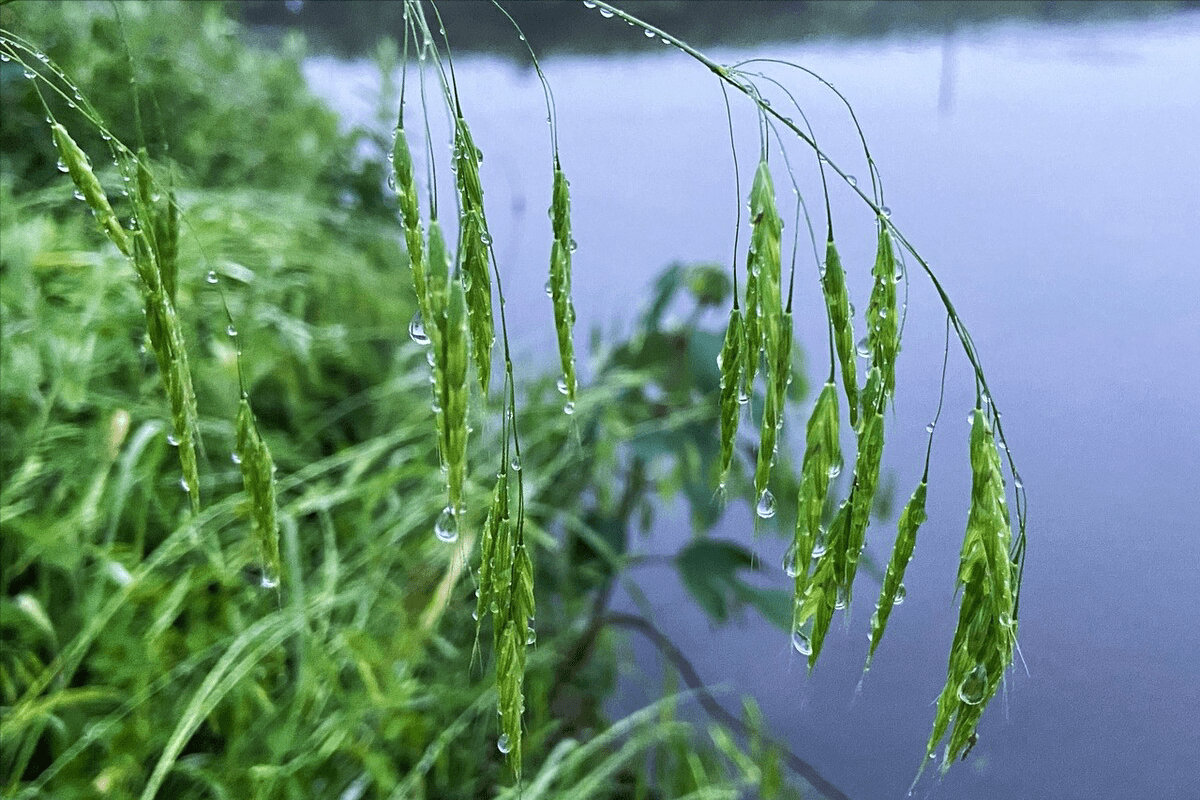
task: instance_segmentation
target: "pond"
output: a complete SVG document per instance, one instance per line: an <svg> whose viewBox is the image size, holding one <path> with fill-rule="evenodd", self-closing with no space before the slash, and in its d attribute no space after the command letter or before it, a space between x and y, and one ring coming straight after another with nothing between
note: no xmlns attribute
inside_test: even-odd
<svg viewBox="0 0 1200 800"><path fill-rule="evenodd" d="M1029 541L1019 641L1023 657L983 719L978 746L931 791L934 798L1192 799L1200 782L1200 628L1200 426L1194 404L1200 393L1200 274L1195 237L1200 225L1200 13L1156 19L1054 27L1008 24L943 36L710 50L720 63L770 56L805 65L833 83L852 102L883 178L894 221L931 263L973 335L1029 494ZM957 614L953 582L969 497L966 416L975 396L964 359L952 351L945 412L934 443L928 514L907 579L907 602L898 610L859 694L873 591L859 591L848 626L835 625L816 671L809 677L782 633L751 612L740 622L714 630L668 568L646 567L637 574L659 624L733 710L744 692L763 706L773 733L854 799L904 797L924 751ZM640 53L549 57L542 63L557 100L560 149L573 192L577 334L627 327L659 269L675 260L730 262L737 203L724 102L716 81L704 68L670 48L648 42ZM550 153L542 92L533 71L496 57L465 55L456 61L459 90L484 158L484 187L518 348L532 363L553 364L551 308L543 293L549 238ZM914 273L885 469L902 504L921 474L927 423L936 409L944 317L929 282ZM311 83L351 122L371 123L380 79L370 63L313 57L307 68ZM801 73L769 70L795 88L822 145L851 173L868 174L844 108ZM865 299L874 245L872 217L845 186L837 186L832 207L853 296ZM823 319L811 255L797 290L797 340L810 356L811 379L822 369ZM754 544L774 585L784 587L781 540L753 537L753 511L735 503L714 535ZM617 713L656 697L661 669L649 644L632 642L641 677L626 680ZM746 103L734 101L734 123L745 195L758 144L754 118ZM689 535L685 518L666 511L644 550L672 554ZM867 546L877 560L886 559L895 529L890 521L872 525ZM807 164L798 169L821 236L820 194Z"/></svg>

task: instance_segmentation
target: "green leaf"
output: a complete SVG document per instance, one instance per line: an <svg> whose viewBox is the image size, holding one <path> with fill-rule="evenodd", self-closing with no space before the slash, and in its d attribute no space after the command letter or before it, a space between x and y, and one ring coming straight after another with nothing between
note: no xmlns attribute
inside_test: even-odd
<svg viewBox="0 0 1200 800"><path fill-rule="evenodd" d="M708 615L718 622L725 623L732 608L742 598L742 589L746 586L735 576L739 569L754 569L755 557L749 550L731 542L706 539L699 539L688 545L677 555L676 560L684 585Z"/></svg>

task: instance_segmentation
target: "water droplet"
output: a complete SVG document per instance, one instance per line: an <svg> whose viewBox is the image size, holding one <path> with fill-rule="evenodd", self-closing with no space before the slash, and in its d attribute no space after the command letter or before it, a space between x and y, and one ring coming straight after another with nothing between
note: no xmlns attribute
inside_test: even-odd
<svg viewBox="0 0 1200 800"><path fill-rule="evenodd" d="M218 276L215 270L209 270L206 275L206 282L210 284L217 284L219 280Z"/></svg>
<svg viewBox="0 0 1200 800"><path fill-rule="evenodd" d="M737 403L744 405L748 403L751 396L747 386L744 385L739 388L737 399Z"/></svg>
<svg viewBox="0 0 1200 800"><path fill-rule="evenodd" d="M568 242L568 251L572 253L576 252L578 248L578 243L574 238L570 238Z"/></svg>
<svg viewBox="0 0 1200 800"><path fill-rule="evenodd" d="M841 474L843 467L843 462L839 460L833 463L828 467L827 474L830 479L836 478Z"/></svg>
<svg viewBox="0 0 1200 800"><path fill-rule="evenodd" d="M80 189L76 188L73 192L73 197L77 200L81 200L81 201L86 199L84 194Z"/></svg>
<svg viewBox="0 0 1200 800"><path fill-rule="evenodd" d="M958 687L958 696L961 701L969 705L978 705L983 702L987 688L988 676L986 667L979 662Z"/></svg>
<svg viewBox="0 0 1200 800"><path fill-rule="evenodd" d="M574 401L568 401L564 406L564 413L567 415L573 415L575 411L576 405Z"/></svg>
<svg viewBox="0 0 1200 800"><path fill-rule="evenodd" d="M885 205L880 207L880 214L884 219L890 218L891 214L891 209Z"/></svg>
<svg viewBox="0 0 1200 800"><path fill-rule="evenodd" d="M606 18L611 18L614 16L614 12L607 8L600 8L600 15Z"/></svg>
<svg viewBox="0 0 1200 800"><path fill-rule="evenodd" d="M276 589L279 585L279 581L278 577L273 576L266 572L264 572L261 578L260 583L261 588L268 589Z"/></svg>
<svg viewBox="0 0 1200 800"><path fill-rule="evenodd" d="M238 465L242 464L242 459L241 455L236 452L230 454L230 459L233 464Z"/></svg>
<svg viewBox="0 0 1200 800"><path fill-rule="evenodd" d="M11 57L5 53L0 53L0 61L7 63L11 61Z"/></svg>
<svg viewBox="0 0 1200 800"><path fill-rule="evenodd" d="M23 74L26 79L32 79L35 77L35 73L31 69L25 68Z"/></svg>
<svg viewBox="0 0 1200 800"><path fill-rule="evenodd" d="M409 335L413 342L419 345L424 346L430 344L430 338L423 324L423 320L419 311L414 314L409 324L408 329Z"/></svg>
<svg viewBox="0 0 1200 800"><path fill-rule="evenodd" d="M776 512L776 501L769 489L764 489L758 500L755 510L758 517L765 519L773 517Z"/></svg>
<svg viewBox="0 0 1200 800"><path fill-rule="evenodd" d="M173 447L178 447L180 443L179 438L173 433L169 433L166 437L167 444Z"/></svg>
<svg viewBox="0 0 1200 800"><path fill-rule="evenodd" d="M69 168L61 158L59 158L56 164L58 171L65 173L69 172Z"/></svg>
<svg viewBox="0 0 1200 800"><path fill-rule="evenodd" d="M651 29L647 29L643 31L644 35L648 38L654 38L656 34Z"/></svg>
<svg viewBox="0 0 1200 800"><path fill-rule="evenodd" d="M511 469L515 472L520 472L522 467L520 459L514 456L511 461L510 464Z"/></svg>
<svg viewBox="0 0 1200 800"><path fill-rule="evenodd" d="M809 636L799 630L795 630L792 634L791 640L793 648L802 655L807 656L811 655L812 651L812 644Z"/></svg>
<svg viewBox="0 0 1200 800"><path fill-rule="evenodd" d="M895 592L893 598L893 604L898 606L903 604L906 598L906 588L904 584L900 582Z"/></svg>
<svg viewBox="0 0 1200 800"><path fill-rule="evenodd" d="M868 338L864 335L856 344L856 351L859 357L865 358L870 356L871 354Z"/></svg>
<svg viewBox="0 0 1200 800"><path fill-rule="evenodd" d="M226 332L229 337L238 337L238 330L233 324L229 324L226 329Z"/></svg>
<svg viewBox="0 0 1200 800"><path fill-rule="evenodd" d="M553 289L552 282L548 279L544 285L544 290L547 296L553 298Z"/></svg>
<svg viewBox="0 0 1200 800"><path fill-rule="evenodd" d="M187 481L186 477L181 477L179 483L182 489L186 493L191 493L191 488Z"/></svg>
<svg viewBox="0 0 1200 800"><path fill-rule="evenodd" d="M482 244L486 247L492 244L492 237L487 231L483 231L480 235L480 240Z"/></svg>
<svg viewBox="0 0 1200 800"><path fill-rule="evenodd" d="M1023 482L1020 478L1016 478L1013 483L1015 489L1019 490L1023 490Z"/></svg>
<svg viewBox="0 0 1200 800"><path fill-rule="evenodd" d="M526 633L526 639L525 644L528 646L532 646L536 644L537 636L536 631L533 627L528 627Z"/></svg>
<svg viewBox="0 0 1200 800"><path fill-rule="evenodd" d="M583 4L585 8L592 9L596 9L596 3L592 0L584 0Z"/></svg>
<svg viewBox="0 0 1200 800"><path fill-rule="evenodd" d="M797 562L796 554L794 546L790 546L785 553L782 562L782 569L789 578L795 578L799 573L799 568Z"/></svg>
<svg viewBox="0 0 1200 800"><path fill-rule="evenodd" d="M968 414L966 419L969 425L973 425L976 411L973 408Z"/></svg>
<svg viewBox="0 0 1200 800"><path fill-rule="evenodd" d="M503 754L508 754L512 748L508 734L502 734L497 741L497 749ZM609 15L611 17L611 11Z"/></svg>
<svg viewBox="0 0 1200 800"><path fill-rule="evenodd" d="M935 431L935 423L931 421L925 427L926 431L931 434Z"/></svg>
<svg viewBox="0 0 1200 800"><path fill-rule="evenodd" d="M849 602L849 596L845 586L838 586L834 606L835 609L840 610L845 609Z"/></svg>
<svg viewBox="0 0 1200 800"><path fill-rule="evenodd" d="M567 395L569 387L565 376L559 376L557 383L557 389L560 394Z"/></svg>
<svg viewBox="0 0 1200 800"><path fill-rule="evenodd" d="M439 540L446 543L452 543L457 540L459 533L457 515L453 507L447 506L439 516L435 523L434 533Z"/></svg>
<svg viewBox="0 0 1200 800"><path fill-rule="evenodd" d="M848 184L852 187L857 187L858 181L857 183L857 178L853 175L847 175L845 179Z"/></svg>
<svg viewBox="0 0 1200 800"><path fill-rule="evenodd" d="M811 555L815 559L822 557L827 551L827 538L824 530L819 530L814 542Z"/></svg>

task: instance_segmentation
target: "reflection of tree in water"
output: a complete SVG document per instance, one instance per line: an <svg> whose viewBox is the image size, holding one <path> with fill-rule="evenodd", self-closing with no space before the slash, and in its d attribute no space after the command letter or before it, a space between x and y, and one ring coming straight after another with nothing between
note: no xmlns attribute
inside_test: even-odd
<svg viewBox="0 0 1200 800"><path fill-rule="evenodd" d="M902 32L912 35L933 34L1005 20L1068 24L1076 22L1142 17L1173 13L1196 4L1188 0L1157 2L1070 3L1023 0L1002 3L955 0L949 2L895 3L878 0L846 0L839 2L692 0L629 0L618 5L653 25L668 30L697 46L738 45L820 39L873 39ZM229 9L249 25L270 29L299 28L317 43L348 54L370 52L381 34L399 39L403 31L403 4L356 0L335 3L262 0L248 0ZM598 26L579 2L507 3L506 8L542 53L561 51L606 52L644 48L637 31L630 30L628 36L614 35L615 26ZM498 12L486 13L475 3L444 2L437 7L453 38L451 45L461 49L495 51L526 60L526 51L513 46L510 23Z"/></svg>

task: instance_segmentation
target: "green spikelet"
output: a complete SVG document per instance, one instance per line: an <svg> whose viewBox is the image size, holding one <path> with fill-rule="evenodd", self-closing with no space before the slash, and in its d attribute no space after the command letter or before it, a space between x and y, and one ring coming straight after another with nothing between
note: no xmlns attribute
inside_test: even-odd
<svg viewBox="0 0 1200 800"><path fill-rule="evenodd" d="M880 643L893 607L903 599L903 580L905 571L914 551L916 537L919 527L926 519L926 502L927 484L924 477L916 488L901 514L898 524L898 533L886 571L879 599L871 619L870 649L865 670L869 669L876 649Z"/></svg>
<svg viewBox="0 0 1200 800"><path fill-rule="evenodd" d="M948 738L942 772L968 748L986 703L994 696L1014 655L1017 627L1014 612L1014 566L1009 558L1011 531L999 456L990 426L981 407L975 407L970 438L970 456L973 479L970 510L961 554L958 578L961 599L960 613L949 661L946 684L938 700L934 723L926 753L931 756L948 732Z"/></svg>
<svg viewBox="0 0 1200 800"><path fill-rule="evenodd" d="M880 370L882 381L881 390L885 398L893 397L895 386L895 362L899 350L898 327L896 308L896 262L890 233L885 222L881 219L879 223L877 254L873 270L874 282L867 312L867 338L873 365ZM864 412L872 401L867 393L863 397Z"/></svg>
<svg viewBox="0 0 1200 800"><path fill-rule="evenodd" d="M762 498L768 490L770 472L775 458L776 446L783 419L782 415L787 382L790 372L791 344L791 317L787 316L786 333L781 292L781 242L782 222L776 210L773 186L766 160L759 163L751 193L752 232L750 260L757 269L756 289L759 311L759 322L766 373L766 398L760 435L760 444L755 473L755 495Z"/></svg>
<svg viewBox="0 0 1200 800"><path fill-rule="evenodd" d="M491 241L484 214L483 195L479 174L479 152L474 143L465 120L459 117L456 126L455 156L456 176L461 206L459 251L459 269L468 313L471 348L482 392L486 397L490 381L492 347L495 340L488 247Z"/></svg>
<svg viewBox="0 0 1200 800"><path fill-rule="evenodd" d="M850 505L848 500L842 503L829 527L827 550L817 560L813 573L806 586L804 595L794 616L794 632L807 640L808 669L812 669L818 659L835 610L842 609L847 601L838 579L839 553L844 550L849 537Z"/></svg>
<svg viewBox="0 0 1200 800"><path fill-rule="evenodd" d="M719 358L721 399L720 404L721 448L721 459L720 486L724 487L733 458L735 442L740 415L740 405L737 399L741 389L741 373L743 365L741 350L744 341L740 308L735 304L730 312L730 316L725 338Z"/></svg>
<svg viewBox="0 0 1200 800"><path fill-rule="evenodd" d="M741 392L743 398L753 397L753 384L758 372L762 349L761 313L758 283L757 268L752 257L748 257L746 268L746 287L743 314L743 330L745 339L742 349L742 383Z"/></svg>
<svg viewBox="0 0 1200 800"><path fill-rule="evenodd" d="M112 208L98 179L93 172L90 161L61 124L55 122L52 126L53 138L59 153L59 157L107 236L126 257L133 257L133 245Z"/></svg>
<svg viewBox="0 0 1200 800"><path fill-rule="evenodd" d="M419 211L419 203L412 158L403 127L396 127L392 161L395 187L401 214L407 251L409 258L414 292L422 322L431 318L426 283L424 240Z"/></svg>
<svg viewBox="0 0 1200 800"><path fill-rule="evenodd" d="M447 473L448 513L457 516L463 509L463 490L466 475L467 405L469 392L467 384L468 346L467 313L464 289L461 280L449 276L449 257L439 224L434 220L430 222L428 248L429 256L427 282L430 316L426 329L430 335L434 358L433 382L441 461Z"/></svg>
<svg viewBox="0 0 1200 800"><path fill-rule="evenodd" d="M178 266L177 262L178 242L178 210L173 193L168 193L164 202L155 187L155 182L149 166L150 161L148 152L143 147L139 152L136 164L137 190L135 205L137 219L149 222L142 226L142 232L146 236L164 292L172 304L176 304Z"/></svg>
<svg viewBox="0 0 1200 800"><path fill-rule="evenodd" d="M178 269L179 218L179 208L174 191L168 191L165 205L155 217L155 240L158 251L158 257L164 290L173 305L177 301Z"/></svg>
<svg viewBox="0 0 1200 800"><path fill-rule="evenodd" d="M172 440L178 447L183 476L181 485L187 491L193 512L198 513L200 506L200 492L197 455L198 437L198 411L183 333L173 304L166 293L153 250L143 229L139 229L132 234L134 266L138 276L146 314L147 335L159 369L162 384L170 405L173 429Z"/></svg>
<svg viewBox="0 0 1200 800"><path fill-rule="evenodd" d="M846 548L839 565L839 579L848 600L852 595L852 588L858 563L864 544L871 509L878 481L884 443L883 416L881 405L877 400L867 408L861 418L857 439L858 449L850 498L850 518ZM879 398L882 378L878 367L872 367L862 396Z"/></svg>
<svg viewBox="0 0 1200 800"><path fill-rule="evenodd" d="M798 494L798 514L794 539L788 555L789 572L794 572L795 586L795 599L797 611L806 593L813 550L821 532L821 523L829 489L831 474L840 471L842 463L839 434L837 387L831 382L827 382L820 393L807 425L805 451Z"/></svg>
<svg viewBox="0 0 1200 800"><path fill-rule="evenodd" d="M554 238L551 251L549 282L550 292L553 305L559 355L567 403L573 404L576 400L577 384L572 330L575 319L575 312L571 295L571 266L573 243L571 232L569 183L561 169L556 166L553 181L552 204L550 210Z"/></svg>
<svg viewBox="0 0 1200 800"><path fill-rule="evenodd" d="M243 396L236 419L237 437L236 448L246 493L250 504L253 534L259 546L263 572L262 583L264 587L272 588L278 585L281 572L278 539L277 508L274 475L274 463L268 448L258 431L248 399Z"/></svg>
<svg viewBox="0 0 1200 800"><path fill-rule="evenodd" d="M503 466L498 476L490 508L481 533L480 546L480 567L478 575L478 590L475 615L477 643L484 618L490 611L494 598L498 596L497 588L504 589L494 585L498 572L493 568L498 546L509 547L509 543L502 538L507 535L507 528L502 529L502 525L508 517L509 483L507 468Z"/></svg>
<svg viewBox="0 0 1200 800"><path fill-rule="evenodd" d="M845 283L845 276L835 244L831 237L827 243L826 263L822 279L824 294L832 325L835 345L841 368L843 383L849 407L849 417L852 427L857 425L859 405L855 359L856 353L849 299Z"/></svg>
<svg viewBox="0 0 1200 800"><path fill-rule="evenodd" d="M794 622L799 631L811 617L809 669L815 665L834 612L848 606L852 599L852 587L869 520L869 512L876 485L883 444L882 415L873 409L872 416L863 419L858 438L858 454L849 496L839 507L829 527L825 549L818 559L814 573L805 588L805 594ZM874 369L867 385L875 389L879 383L879 372Z"/></svg>

